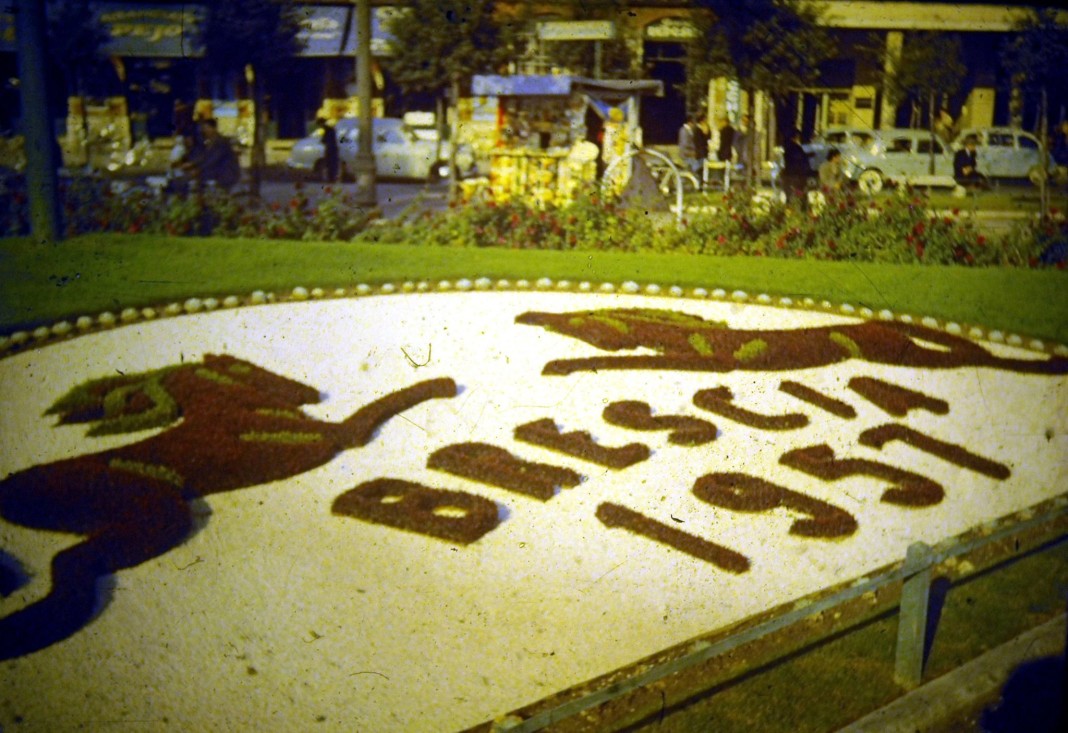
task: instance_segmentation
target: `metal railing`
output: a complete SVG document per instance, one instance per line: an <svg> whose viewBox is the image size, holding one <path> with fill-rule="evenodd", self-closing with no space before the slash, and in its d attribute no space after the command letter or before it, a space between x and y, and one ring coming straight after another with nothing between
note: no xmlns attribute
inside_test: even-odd
<svg viewBox="0 0 1068 733"><path fill-rule="evenodd" d="M947 561L986 548L995 543L1068 519L1068 495L1043 503L1049 507L1040 513L1007 526L971 537L967 535L949 539L932 547L920 541L910 545L904 560L854 582L846 588L808 603L796 602L789 610L714 642L698 640L683 654L632 676L612 683L520 720L514 714L495 722L490 729L493 733L530 733L625 695L781 631L808 618L822 614L898 583L902 584L895 658L894 679L906 690L918 686L922 679L930 590L934 568ZM849 629L864 623L863 618L848 625ZM1026 510L1019 515L1027 516L1031 510Z"/></svg>
<svg viewBox="0 0 1068 733"><path fill-rule="evenodd" d="M611 175L617 167L625 163L630 163L631 159L640 155L650 155L665 164L673 177L675 183L676 203L673 208L676 218L676 224L681 229L683 225L683 193L682 174L669 156L649 148L638 148L631 146L620 156L611 162L607 167L602 176L602 187L613 180Z"/></svg>

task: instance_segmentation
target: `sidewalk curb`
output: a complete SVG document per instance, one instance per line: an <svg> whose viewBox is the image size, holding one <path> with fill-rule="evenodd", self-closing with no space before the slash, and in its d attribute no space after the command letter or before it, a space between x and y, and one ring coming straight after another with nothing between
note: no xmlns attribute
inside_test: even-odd
<svg viewBox="0 0 1068 733"><path fill-rule="evenodd" d="M841 729L838 733L914 733L932 728L952 716L966 711L979 700L994 694L1006 683L1016 667L1027 661L1044 657L1064 655L1068 616L1062 614L1052 620L1013 639L948 673L910 692L886 706Z"/></svg>

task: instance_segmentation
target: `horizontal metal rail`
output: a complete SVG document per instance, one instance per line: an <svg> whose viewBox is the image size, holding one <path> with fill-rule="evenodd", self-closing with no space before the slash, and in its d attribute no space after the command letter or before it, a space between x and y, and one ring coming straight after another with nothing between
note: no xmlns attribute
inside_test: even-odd
<svg viewBox="0 0 1068 733"><path fill-rule="evenodd" d="M530 733L607 702L780 631L809 617L835 608L900 581L906 582L913 577L924 577L932 568L953 558L970 553L985 546L1051 523L1068 515L1068 495L1054 499L1052 508L1036 516L967 540L952 538L930 547L922 543L911 544L906 560L888 567L874 575L861 577L847 588L807 604L801 600L789 611L715 642L696 641L685 654L634 676L608 685L602 688L533 715L521 721L512 716L496 721L491 728L492 732ZM910 625L916 626L916 614L926 619L927 599L924 586L921 603L913 601L908 609ZM895 669L902 669L908 662L901 659L902 655L916 655L911 642L900 643L900 635ZM902 684L909 686L919 680L901 679ZM918 641L923 642L922 630Z"/></svg>

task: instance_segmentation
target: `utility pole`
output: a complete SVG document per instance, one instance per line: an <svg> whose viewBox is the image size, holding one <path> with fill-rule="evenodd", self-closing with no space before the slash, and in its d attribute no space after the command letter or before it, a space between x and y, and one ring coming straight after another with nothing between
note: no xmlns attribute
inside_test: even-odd
<svg viewBox="0 0 1068 733"><path fill-rule="evenodd" d="M355 164L356 189L355 198L357 204L371 208L377 206L375 183L375 162L372 144L373 140L372 104L371 55L371 15L370 0L355 0L356 41L356 65L357 91L359 107L358 146Z"/></svg>
<svg viewBox="0 0 1068 733"><path fill-rule="evenodd" d="M26 172L32 237L39 243L54 243L62 237L58 199L57 160L58 148L49 113L46 81L45 16L44 3L39 0L18 0L16 11L17 56L22 110L21 123L27 162Z"/></svg>

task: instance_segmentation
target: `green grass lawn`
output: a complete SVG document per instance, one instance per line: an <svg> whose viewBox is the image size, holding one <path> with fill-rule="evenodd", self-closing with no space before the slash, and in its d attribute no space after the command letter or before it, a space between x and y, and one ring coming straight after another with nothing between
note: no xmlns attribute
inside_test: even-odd
<svg viewBox="0 0 1068 733"><path fill-rule="evenodd" d="M621 282L628 280L808 297L982 325L1053 341L1068 342L1068 275L1057 271L800 261L757 258L599 252L567 252L282 241L176 238L108 234L83 236L53 245L40 245L27 238L0 239L0 331L5 332L131 306L157 305L190 297L242 295L257 289L284 293L296 286L332 288L379 282L487 276L493 278L539 278Z"/></svg>

